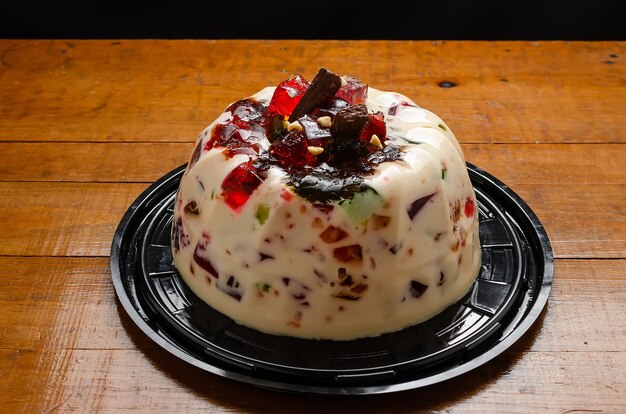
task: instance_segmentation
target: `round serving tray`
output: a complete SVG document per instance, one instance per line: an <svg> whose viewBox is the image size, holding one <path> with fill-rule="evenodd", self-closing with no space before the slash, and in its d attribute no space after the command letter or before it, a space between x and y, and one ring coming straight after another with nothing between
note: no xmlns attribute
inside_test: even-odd
<svg viewBox="0 0 626 414"><path fill-rule="evenodd" d="M476 192L479 212L482 264L479 276L469 293L458 302L426 322L377 337L348 341L308 340L267 334L239 325L200 300L188 289L172 264L170 234L175 196L185 165L167 174L152 185L131 205L117 228L111 249L111 273L116 293L125 310L141 330L160 346L179 358L206 371L231 379L275 390L316 394L367 394L392 392L422 387L455 377L487 362L507 349L529 329L547 302L553 279L553 255L546 232L530 208L505 185L478 167L468 164L468 171Z"/></svg>

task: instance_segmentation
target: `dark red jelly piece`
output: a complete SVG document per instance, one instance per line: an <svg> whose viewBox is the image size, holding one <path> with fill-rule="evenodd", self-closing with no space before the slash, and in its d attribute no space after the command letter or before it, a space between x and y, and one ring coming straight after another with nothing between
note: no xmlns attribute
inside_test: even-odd
<svg viewBox="0 0 626 414"><path fill-rule="evenodd" d="M193 260L203 269L210 274L213 278L218 278L218 273L209 259L208 259L203 256L209 242L209 237L203 234L202 239L198 243L194 251Z"/></svg>
<svg viewBox="0 0 626 414"><path fill-rule="evenodd" d="M475 212L475 204L473 200L469 198L468 198L465 203L464 208L464 212L466 217L468 217L468 218L473 216Z"/></svg>
<svg viewBox="0 0 626 414"><path fill-rule="evenodd" d="M382 112L377 112L376 114L368 114L369 120L360 135L361 139L369 143L373 134L377 135L382 144L386 138L386 126Z"/></svg>
<svg viewBox="0 0 626 414"><path fill-rule="evenodd" d="M287 170L294 169L300 169L306 165L314 165L316 161L314 156L308 152L308 148L309 144L307 139L303 132L299 131L293 131L275 140L269 148L270 157L281 167Z"/></svg>
<svg viewBox="0 0 626 414"><path fill-rule="evenodd" d="M261 119L266 108L266 106L255 100L247 98L236 102L232 104L228 107L226 111L231 111L234 121L240 120L247 121L259 120Z"/></svg>
<svg viewBox="0 0 626 414"><path fill-rule="evenodd" d="M262 183L263 179L260 172L253 167L251 161L241 164L231 171L226 177L222 183L221 187L223 191L224 201L234 210L238 210L247 202L250 196L258 186Z"/></svg>
<svg viewBox="0 0 626 414"><path fill-rule="evenodd" d="M296 75L280 83L276 88L269 105L267 112L271 114L275 114L282 115L286 119L293 111L296 106L299 102L309 86L309 83L299 75Z"/></svg>
<svg viewBox="0 0 626 414"><path fill-rule="evenodd" d="M329 116L332 118L341 110L349 106L348 102L342 99L335 97L328 101L328 102L313 110L311 114L314 117Z"/></svg>
<svg viewBox="0 0 626 414"><path fill-rule="evenodd" d="M409 292L413 298L418 298L423 295L423 293L427 290L428 286L414 280L411 280L409 288Z"/></svg>
<svg viewBox="0 0 626 414"><path fill-rule="evenodd" d="M344 76L345 84L341 86L335 96L342 99L346 101L351 105L364 103L367 98L367 93L368 89L367 84L362 83L360 80L351 76Z"/></svg>
<svg viewBox="0 0 626 414"><path fill-rule="evenodd" d="M407 213L410 219L411 219L412 221L415 216L434 195L434 194L435 193L428 195L418 199L413 202L409 208L408 207Z"/></svg>
<svg viewBox="0 0 626 414"><path fill-rule="evenodd" d="M265 131L261 124L257 122L248 122L240 120L236 120L226 124L218 124L213 128L210 139L207 143L204 148L207 151L215 147L224 147L228 150L224 152L230 157L238 153L245 153L251 155L259 153L260 149L258 144L265 136Z"/></svg>
<svg viewBox="0 0 626 414"><path fill-rule="evenodd" d="M299 123L303 126L303 130L308 141L308 145L324 147L327 144L331 137L330 128L325 128L320 126L317 120L307 115L299 119Z"/></svg>
<svg viewBox="0 0 626 414"><path fill-rule="evenodd" d="M186 248L190 243L188 235L184 231L182 218L180 216L172 226L171 237L173 241L175 250L179 250L181 246Z"/></svg>
<svg viewBox="0 0 626 414"><path fill-rule="evenodd" d="M388 113L391 116L395 116L397 112L397 110L400 105L401 104L395 104L389 108Z"/></svg>
<svg viewBox="0 0 626 414"><path fill-rule="evenodd" d="M389 114L390 115L395 116L397 113L398 109L402 106L417 107L417 106L408 102L404 101L401 102L396 104L390 107L388 112Z"/></svg>

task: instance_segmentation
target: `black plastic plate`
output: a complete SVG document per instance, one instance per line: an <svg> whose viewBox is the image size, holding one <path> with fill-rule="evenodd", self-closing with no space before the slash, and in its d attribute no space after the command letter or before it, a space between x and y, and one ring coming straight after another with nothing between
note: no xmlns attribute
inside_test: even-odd
<svg viewBox="0 0 626 414"><path fill-rule="evenodd" d="M505 185L481 169L468 163L468 171L476 192L479 211L482 260L480 275L469 293L460 301L426 322L377 337L348 341L308 340L267 334L239 325L200 300L188 289L172 264L170 248L170 232L175 194L184 170L184 165L171 172L149 187L129 208L116 231L111 252L111 271L116 292L125 310L142 331L163 348L190 364L220 376L275 390L316 394L367 394L393 392L421 387L449 379L482 365L507 349L528 330L546 304L553 280L553 255L547 235L542 225L527 205Z"/></svg>

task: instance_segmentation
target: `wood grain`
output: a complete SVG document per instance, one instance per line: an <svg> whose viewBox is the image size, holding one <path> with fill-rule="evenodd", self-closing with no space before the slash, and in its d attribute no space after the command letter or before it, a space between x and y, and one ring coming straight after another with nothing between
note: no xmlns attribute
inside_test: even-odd
<svg viewBox="0 0 626 414"><path fill-rule="evenodd" d="M0 401L7 412L129 412L207 412L211 413L244 412L310 413L329 412L382 412L405 413L434 412L471 413L517 413L540 412L545 413L583 412L622 413L626 403L624 375L616 367L624 364L619 353L528 352L523 354L507 352L488 364L445 384L391 395L366 396L357 398L337 397L327 398L283 394L256 388L207 374L183 364L161 349L142 349L139 342L135 350L108 351L92 350L61 350L42 363L35 354L0 350L0 369L8 369L11 374L4 382L6 392L0 396ZM36 372L39 368L44 376L29 380L22 374ZM603 372L601 377L580 373ZM26 386L30 393L23 393Z"/></svg>
<svg viewBox="0 0 626 414"><path fill-rule="evenodd" d="M571 142L625 142L626 108L624 102L626 46L618 42L592 42L576 44L561 42L505 42L291 41L43 41L0 40L0 123L0 141L189 141L230 103L286 78L290 72L298 72L311 79L321 65L340 73L351 73L379 89L400 91L441 116L451 127L461 142ZM454 81L456 88L442 89L439 82Z"/></svg>
<svg viewBox="0 0 626 414"><path fill-rule="evenodd" d="M330 399L282 395L276 400L276 394L231 382L188 366L153 344L132 322L116 302L106 258L5 258L0 258L0 306L10 311L0 314L0 372L10 373L3 379L5 393L0 393L0 404L4 409L23 408L30 412L42 412L59 404L60 411L136 410L146 412L160 408L181 410L206 409L211 412L261 410L276 402L276 412L292 412L300 407L305 412L316 412L324 408ZM548 308L536 326L507 353L475 371L450 382L411 392L359 399L332 398L333 407L356 410L371 408L393 412L414 412L426 409L441 409L455 402L460 413L480 410L522 412L531 408L544 409L548 412L590 406L617 413L626 401L623 392L626 380L622 374L626 344L626 321L621 317L626 311L626 279L622 276L626 260L557 260L555 285ZM28 398L15 399L25 387L32 390ZM580 377L580 372L596 372L601 369L602 377L590 375ZM598 395L611 396L606 401L599 400ZM508 405L514 395L517 407Z"/></svg>
<svg viewBox="0 0 626 414"><path fill-rule="evenodd" d="M0 220L3 236L0 240L0 255L43 256L109 256L111 243L115 230L125 211L136 197L146 188L146 184L126 184L10 183L0 183L0 192L3 196L0 200Z"/></svg>
<svg viewBox="0 0 626 414"><path fill-rule="evenodd" d="M626 162L626 42L446 42L336 41L142 41L0 40L0 321L0 413L93 412L372 412L521 413L626 412ZM108 265L110 244L118 222L132 201L152 182L188 159L196 135L232 102L297 72L311 78L320 66L358 76L376 88L400 91L445 119L462 143L467 160L496 176L526 200L545 225L555 252L555 282L547 307L531 330L504 354L472 372L439 385L397 394L356 398L324 398L279 394L229 381L188 366L154 344L137 328L116 300ZM442 80L457 84L451 88L439 87Z"/></svg>

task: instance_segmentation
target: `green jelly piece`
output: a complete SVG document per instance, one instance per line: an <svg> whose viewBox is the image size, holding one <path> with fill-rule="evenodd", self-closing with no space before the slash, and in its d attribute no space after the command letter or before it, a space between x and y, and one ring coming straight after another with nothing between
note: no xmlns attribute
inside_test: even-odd
<svg viewBox="0 0 626 414"><path fill-rule="evenodd" d="M260 204L257 208L255 215L255 217L259 222L262 226L265 223L269 216L270 208L268 205L264 204Z"/></svg>
<svg viewBox="0 0 626 414"><path fill-rule="evenodd" d="M384 202L383 198L372 188L368 188L361 192L355 193L351 199L342 201L338 204L345 210L352 222L356 225L360 224L372 215L377 210L381 207Z"/></svg>

